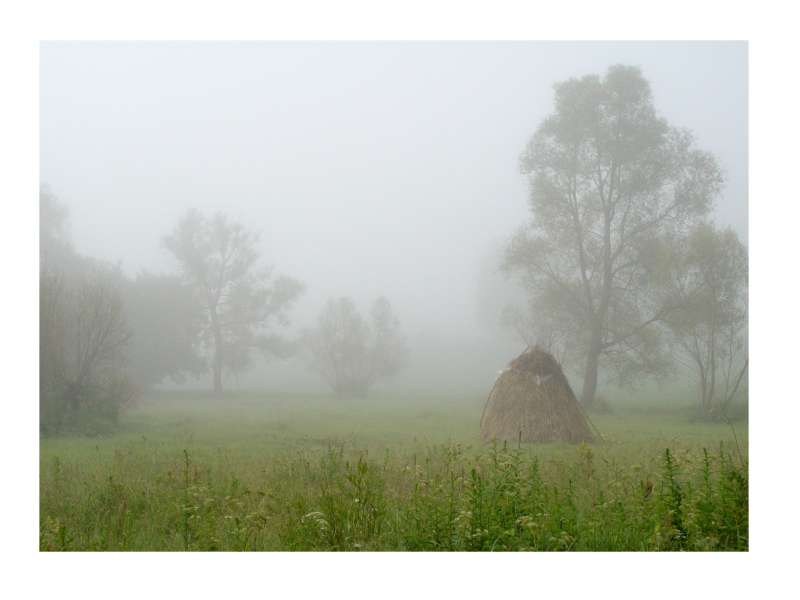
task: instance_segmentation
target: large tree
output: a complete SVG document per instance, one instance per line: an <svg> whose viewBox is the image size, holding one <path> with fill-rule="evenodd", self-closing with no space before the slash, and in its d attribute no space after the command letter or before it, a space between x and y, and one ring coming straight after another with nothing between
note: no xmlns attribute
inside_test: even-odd
<svg viewBox="0 0 800 600"><path fill-rule="evenodd" d="M285 345L280 337L271 332L271 325L288 323L287 312L302 292L302 284L288 277L273 277L270 269L259 267L258 234L231 220L220 212L209 219L196 210L190 210L181 220L173 232L164 239L165 246L177 259L186 282L193 288L203 313L202 338L211 360L214 393L221 395L223 391L223 373L225 369L236 371L248 366L252 351L257 348L267 352L282 350Z"/></svg>
<svg viewBox="0 0 800 600"><path fill-rule="evenodd" d="M388 300L382 297L373 302L370 321L364 319L351 299L345 297L329 300L319 317L316 328L306 335L312 359L311 367L325 379L337 395L363 397L378 380L395 374L403 367L406 356L405 340L400 333L398 320L394 314Z"/></svg>
<svg viewBox="0 0 800 600"><path fill-rule="evenodd" d="M604 76L590 75L555 85L555 111L541 123L521 157L521 171L529 177L531 223L514 238L507 251L505 267L519 275L529 294L531 315L546 336L559 339L583 371L582 402L589 407L594 403L600 366L613 367L622 376L663 368L663 347L655 325L672 308L657 292L649 247L660 239L679 239L696 220L707 214L723 180L714 156L697 148L690 132L673 127L657 114L649 85L637 67L612 66Z"/></svg>
<svg viewBox="0 0 800 600"><path fill-rule="evenodd" d="M718 418L724 416L730 404L743 388L748 369L747 335L747 299L748 265L747 249L731 229L719 230L709 224L702 224L695 229L684 244L674 250L676 257L669 262L672 266L670 283L679 307L668 315L666 322L673 335L680 362L695 373L698 383L698 413L701 418Z"/></svg>

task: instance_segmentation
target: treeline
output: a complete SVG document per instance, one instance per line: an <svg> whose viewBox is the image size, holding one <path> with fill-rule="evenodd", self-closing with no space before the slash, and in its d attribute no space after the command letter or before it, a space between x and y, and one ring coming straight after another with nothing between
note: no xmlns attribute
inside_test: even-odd
<svg viewBox="0 0 800 600"><path fill-rule="evenodd" d="M338 395L365 395L379 379L395 374L404 364L405 342L388 299L376 299L369 321L364 319L350 298L330 299L315 326L292 339L284 335L291 309L305 287L292 277L277 276L260 262L257 233L219 213L209 218L197 211L189 211L163 240L164 251L173 256L179 269L173 274L142 273L130 279L117 266L78 254L67 237L67 211L45 187L40 192L40 426L42 433L72 432L95 433L113 429L122 410L131 405L145 389L169 379L179 382L190 376L210 374L215 395L223 395L225 374L249 369L255 355L286 358L302 350L309 368L319 374Z"/></svg>
<svg viewBox="0 0 800 600"><path fill-rule="evenodd" d="M698 383L698 415L703 418L724 418L732 402L747 391L747 249L734 231L717 227L711 212L725 181L716 157L698 147L692 133L672 125L657 113L649 84L637 67L613 66L603 75L590 75L555 85L555 109L539 126L519 159L522 172L529 180L530 222L521 228L506 246L500 269L520 283L526 301L504 311L503 319L527 344L545 346L570 370L581 372L580 395L585 408L597 409L597 391L607 377L623 384L672 375L679 369L693 373ZM405 346L388 300L377 300L368 319L363 317L349 298L331 299L314 328L292 341L279 334L304 286L290 277L276 276L260 263L256 233L220 214L209 217L191 210L163 240L164 249L174 257L179 268L172 276L143 274L129 281L115 267L75 255L62 233L66 212L46 192L42 197L41 327L43 428L57 430L88 412L112 419L140 387L171 377L210 372L215 393L222 394L224 373L247 369L255 352L286 357L304 348L310 366L340 395L363 395L379 379L393 374L404 364Z"/></svg>

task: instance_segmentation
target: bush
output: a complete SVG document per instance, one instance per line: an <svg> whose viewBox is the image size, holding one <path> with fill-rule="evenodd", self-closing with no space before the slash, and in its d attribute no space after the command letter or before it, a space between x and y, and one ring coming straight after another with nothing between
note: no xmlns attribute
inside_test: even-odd
<svg viewBox="0 0 800 600"><path fill-rule="evenodd" d="M99 268L95 268L69 281L63 275L45 271L40 277L40 432L47 434L69 432L95 434L109 431L116 425L120 411L131 403L137 394L125 371L124 351L130 338L124 318L115 272Z"/></svg>

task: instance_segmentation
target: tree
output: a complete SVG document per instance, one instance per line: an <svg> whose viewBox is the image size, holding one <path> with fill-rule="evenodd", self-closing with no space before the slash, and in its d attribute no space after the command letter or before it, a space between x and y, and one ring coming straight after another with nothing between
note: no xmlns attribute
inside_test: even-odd
<svg viewBox="0 0 800 600"><path fill-rule="evenodd" d="M270 269L258 267L258 235L220 213L209 219L196 210L189 210L172 233L164 238L164 245L178 261L185 281L191 286L202 309L201 339L207 353L211 355L214 394L221 395L223 391L223 370L239 371L249 365L252 350L257 348L269 353L284 348L282 337L269 334L269 327L275 323L288 324L287 312L302 292L302 284L288 277L273 278Z"/></svg>
<svg viewBox="0 0 800 600"><path fill-rule="evenodd" d="M130 339L120 294L122 276L117 269L74 253L64 231L68 215L67 209L43 188L40 193L40 319L39 323L40 345L40 426L43 432L55 432L67 429L94 429L116 423L119 411L133 400L137 390L128 378L125 352Z"/></svg>
<svg viewBox="0 0 800 600"><path fill-rule="evenodd" d="M392 309L389 301L384 297L379 297L374 301L371 311L372 334L371 353L371 381L391 376L398 372L405 363L407 352L405 341L400 332L400 324Z"/></svg>
<svg viewBox="0 0 800 600"><path fill-rule="evenodd" d="M205 361L198 351L201 330L202 308L197 301L192 288L175 275L158 275L141 272L133 281L126 281L124 296L125 311L132 334L129 352L130 371L135 381L142 386L148 387L159 383L168 378L181 383L187 374L199 374L206 371Z"/></svg>
<svg viewBox="0 0 800 600"><path fill-rule="evenodd" d="M41 185L39 192L39 248L40 270L50 273L59 273L62 279L73 279L78 277L92 261L78 254L72 245L69 234L69 210L46 185Z"/></svg>
<svg viewBox="0 0 800 600"><path fill-rule="evenodd" d="M78 280L70 281L57 274L44 271L40 277L40 422L44 431L58 431L68 427L83 426L101 420L116 424L119 411L134 398L136 390L126 374L125 352L131 336L125 320L115 272L97 266Z"/></svg>
<svg viewBox="0 0 800 600"><path fill-rule="evenodd" d="M66 225L69 210L59 202L47 186L41 185L39 193L40 241L40 263L49 265L58 260L58 255L73 251L67 240Z"/></svg>
<svg viewBox="0 0 800 600"><path fill-rule="evenodd" d="M701 418L715 418L723 416L740 389L748 370L747 335L747 286L748 266L747 249L731 229L718 230L709 224L701 224L692 233L685 244L677 249L677 258L673 261L672 288L679 309L671 312L666 321L673 335L682 363L695 371L699 386L698 410Z"/></svg>
<svg viewBox="0 0 800 600"><path fill-rule="evenodd" d="M649 84L636 67L614 66L602 77L592 75L555 85L555 112L541 123L521 157L521 171L529 177L532 222L515 236L507 250L504 268L519 276L528 293L532 319L561 341L573 360L583 366L582 402L588 407L594 403L600 366L612 367L624 380L643 372L658 373L666 365L658 323L671 308L657 292L654 281L658 276L647 262L648 246L660 239L676 239L708 211L723 181L715 157L696 148L690 132L672 127L656 113Z"/></svg>
<svg viewBox="0 0 800 600"><path fill-rule="evenodd" d="M308 345L311 353L313 369L322 375L337 395L364 397L378 379L392 376L404 366L406 354L405 342L400 333L398 320L394 314L388 300L382 297L373 302L370 323L363 318L351 298L330 299L319 317L316 329L307 334Z"/></svg>

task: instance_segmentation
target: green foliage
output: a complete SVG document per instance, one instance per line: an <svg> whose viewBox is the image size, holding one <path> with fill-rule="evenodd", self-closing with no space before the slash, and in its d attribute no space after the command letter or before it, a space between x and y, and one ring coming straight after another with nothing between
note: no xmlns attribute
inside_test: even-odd
<svg viewBox="0 0 800 600"><path fill-rule="evenodd" d="M384 297L377 298L373 304L369 321L362 316L351 297L331 298L321 313L313 330L305 332L305 341L311 356L310 367L324 378L334 392L339 396L365 397L377 380L392 376L402 369L406 360L407 350L405 340L401 335L399 321L394 314L388 300Z"/></svg>
<svg viewBox="0 0 800 600"><path fill-rule="evenodd" d="M125 369L126 353L130 336L123 307L121 284L124 278L118 268L77 254L68 242L64 228L67 212L48 191L42 190L40 194L41 210L41 242L39 286L39 390L40 430L42 434L75 433L94 435L111 432L116 425L120 412L132 402L137 392Z"/></svg>
<svg viewBox="0 0 800 600"><path fill-rule="evenodd" d="M276 347L281 354L287 346L273 331L274 325L288 325L288 312L303 290L302 284L288 277L275 277L270 269L259 265L259 234L219 213L207 218L198 210L192 209L185 214L171 233L163 239L164 246L177 261L188 294L194 295L191 338L198 337L201 353L211 358L210 365L214 375L214 392L222 394L223 369L238 373L250 366L253 351L258 348L268 354ZM187 341L176 337L183 353L187 353Z"/></svg>
<svg viewBox="0 0 800 600"><path fill-rule="evenodd" d="M127 321L132 332L130 347L127 354L131 376L141 387L150 387L169 379L181 383L187 375L198 375L206 370L205 362L198 352L199 332L202 315L200 307L189 286L185 285L176 275L158 275L142 272L134 279L124 281L123 296Z"/></svg>
<svg viewBox="0 0 800 600"><path fill-rule="evenodd" d="M678 478L678 469L670 450L666 449L664 453L664 458L661 491L661 506L664 516L663 529L659 529L659 542L662 538L666 539L667 546L671 549L683 549L687 536L687 532L684 525L683 508L684 495ZM707 475L704 470L704 477Z"/></svg>
<svg viewBox="0 0 800 600"><path fill-rule="evenodd" d="M666 375L672 363L659 322L672 310L672 299L662 290L672 250L682 247L688 228L707 217L724 179L714 156L698 148L691 132L672 126L657 112L649 82L638 67L613 65L603 75L589 75L555 84L554 111L540 123L520 158L521 171L529 178L531 221L516 234L507 247L503 268L518 278L527 295L527 311L511 318L517 329L527 330L522 337L545 344L565 362L585 365L581 398L587 408L593 405L600 369L614 374L620 383L635 383L643 375Z"/></svg>
<svg viewBox="0 0 800 600"><path fill-rule="evenodd" d="M597 418L609 441L601 445L562 446L558 445L474 445L478 431L453 429L435 436L434 431L461 418L470 423L476 415L466 410L429 412L420 420L412 412L373 414L368 422L351 413L337 430L338 414L326 415L322 424L298 413L290 420L275 420L281 410L252 408L225 422L221 412L170 412L150 407L125 416L122 432L106 439L64 438L42 440L40 544L41 550L422 550L491 551L524 550L746 550L748 546L748 478L746 461L731 440L721 444L714 454L705 449L717 439L730 440L730 431L720 425L671 424L665 416L625 420L618 416ZM364 428L372 432L349 437L340 431ZM419 424L433 421L429 431Z"/></svg>

